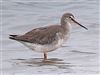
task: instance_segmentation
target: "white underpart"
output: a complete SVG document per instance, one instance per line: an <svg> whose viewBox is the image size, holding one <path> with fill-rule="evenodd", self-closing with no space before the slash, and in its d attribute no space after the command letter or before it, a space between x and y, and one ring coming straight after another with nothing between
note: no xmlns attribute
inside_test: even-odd
<svg viewBox="0 0 100 75"><path fill-rule="evenodd" d="M41 52L48 52L53 51L60 47L64 41L64 39L59 39L56 44L55 42L53 43L44 45L31 43L20 41L20 42L26 46L34 51Z"/></svg>

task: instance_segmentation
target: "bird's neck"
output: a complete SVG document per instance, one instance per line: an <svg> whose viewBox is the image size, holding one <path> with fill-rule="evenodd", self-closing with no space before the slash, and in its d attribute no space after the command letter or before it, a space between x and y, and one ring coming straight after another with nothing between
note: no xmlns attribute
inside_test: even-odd
<svg viewBox="0 0 100 75"><path fill-rule="evenodd" d="M65 22L66 21L61 21L61 26L64 30L66 32L70 32L71 28L71 25L69 21Z"/></svg>

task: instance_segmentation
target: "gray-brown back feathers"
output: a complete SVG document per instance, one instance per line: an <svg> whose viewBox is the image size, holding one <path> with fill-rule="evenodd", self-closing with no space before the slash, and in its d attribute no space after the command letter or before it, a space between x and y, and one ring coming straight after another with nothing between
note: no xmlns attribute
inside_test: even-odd
<svg viewBox="0 0 100 75"><path fill-rule="evenodd" d="M12 36L9 38L19 41L21 41L33 43L45 45L43 44L49 44L56 40L57 38L56 39L57 35L56 34L60 32L61 33L63 34L64 32L63 28L59 25L52 25L54 26L43 27L34 29L21 36ZM64 35L60 36L63 37L63 36Z"/></svg>

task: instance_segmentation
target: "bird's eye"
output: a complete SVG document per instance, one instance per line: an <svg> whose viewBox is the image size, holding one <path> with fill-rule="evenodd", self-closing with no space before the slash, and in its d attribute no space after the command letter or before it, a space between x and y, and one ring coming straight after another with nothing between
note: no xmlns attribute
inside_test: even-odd
<svg viewBox="0 0 100 75"><path fill-rule="evenodd" d="M74 16L70 16L70 18L74 18Z"/></svg>

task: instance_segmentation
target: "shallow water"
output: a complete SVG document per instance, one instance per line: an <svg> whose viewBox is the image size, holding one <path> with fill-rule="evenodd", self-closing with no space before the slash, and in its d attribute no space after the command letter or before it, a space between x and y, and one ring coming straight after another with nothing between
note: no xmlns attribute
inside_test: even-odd
<svg viewBox="0 0 100 75"><path fill-rule="evenodd" d="M0 41L1 43L2 41L2 48L0 51L1 54L2 52L2 68L0 69L4 75L16 75L43 74L60 74L64 73L65 74L79 73L84 74L88 74L92 73L93 74L98 74L99 72L99 4L98 0L80 0L74 1L76 0L66 0L68 1L60 0L55 1L51 0L52 1L46 0L41 1L37 0L31 1L33 0L16 0L4 0L1 2L2 6L2 23L0 33L2 33L2 38ZM49 62L42 62L42 56L44 56L40 53L37 53L32 51L25 47L21 44L20 43L9 39L9 34L23 34L28 31L29 31L34 28L38 27L43 26L54 24L58 24L60 23L60 19L63 13L66 13L64 12L69 12L73 13L78 21L89 29L88 31L76 25L73 25L73 30L72 30L70 39L60 48L54 52L48 53Z"/></svg>

